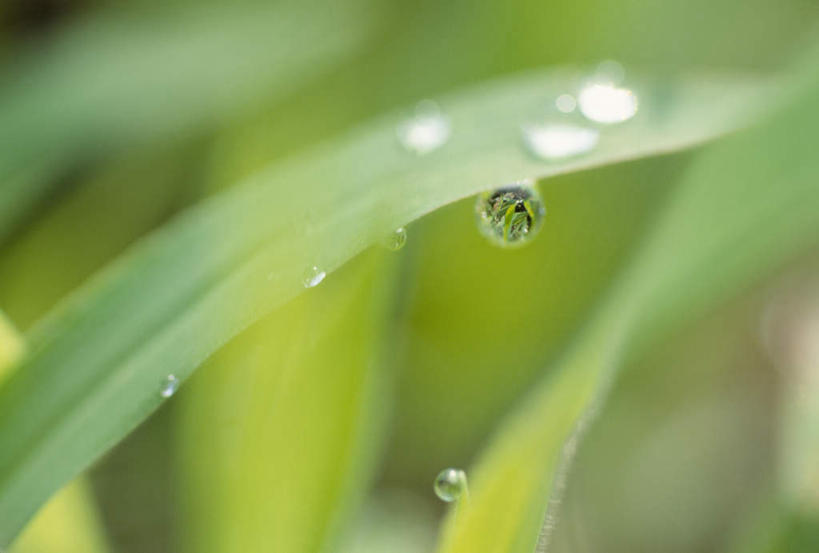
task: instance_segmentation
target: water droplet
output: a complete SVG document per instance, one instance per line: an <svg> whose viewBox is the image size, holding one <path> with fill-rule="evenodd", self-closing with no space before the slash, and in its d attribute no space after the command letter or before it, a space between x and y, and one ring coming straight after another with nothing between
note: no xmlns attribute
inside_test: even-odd
<svg viewBox="0 0 819 553"><path fill-rule="evenodd" d="M525 244L535 236L542 226L545 213L545 207L539 193L530 182L524 182L482 193L478 197L476 203L476 212L479 229L493 244L505 247L516 247Z"/></svg>
<svg viewBox="0 0 819 553"><path fill-rule="evenodd" d="M305 272L303 280L303 284L305 288L311 288L316 286L322 282L326 276L326 272L320 269L316 266L313 266Z"/></svg>
<svg viewBox="0 0 819 553"><path fill-rule="evenodd" d="M579 109L585 117L595 122L608 124L622 122L631 118L636 114L638 107L637 98L631 90L624 88L620 88L610 84L594 83L585 86L581 91L578 98Z"/></svg>
<svg viewBox="0 0 819 553"><path fill-rule="evenodd" d="M180 383L179 379L175 375L171 374L162 382L159 393L161 397L168 398L172 396L178 390Z"/></svg>
<svg viewBox="0 0 819 553"><path fill-rule="evenodd" d="M434 490L436 495L442 500L446 502L452 502L457 500L466 493L467 485L466 475L463 470L452 468L448 468L441 471L437 476L434 482Z"/></svg>
<svg viewBox="0 0 819 553"><path fill-rule="evenodd" d="M573 125L559 124L546 124L544 125L531 125L523 127L523 136L528 149L536 156L543 159L557 159L577 155L591 150L598 144L599 132L595 129Z"/></svg>
<svg viewBox="0 0 819 553"><path fill-rule="evenodd" d="M405 149L419 155L424 155L440 148L449 138L451 130L449 119L443 115L436 103L430 100L426 100L419 103L416 107L414 116L400 124L397 129L398 139Z"/></svg>
<svg viewBox="0 0 819 553"><path fill-rule="evenodd" d="M576 99L572 95L568 94L562 94L556 98L555 103L558 110L563 113L571 113L576 109L577 103Z"/></svg>
<svg viewBox="0 0 819 553"><path fill-rule="evenodd" d="M400 250L405 245L407 238L407 230L403 227L399 227L385 238L383 242L384 246L388 249L394 251Z"/></svg>
<svg viewBox="0 0 819 553"><path fill-rule="evenodd" d="M614 60L603 60L597 67L595 71L595 81L599 83L607 83L615 85L622 83L625 78L625 70L622 64Z"/></svg>

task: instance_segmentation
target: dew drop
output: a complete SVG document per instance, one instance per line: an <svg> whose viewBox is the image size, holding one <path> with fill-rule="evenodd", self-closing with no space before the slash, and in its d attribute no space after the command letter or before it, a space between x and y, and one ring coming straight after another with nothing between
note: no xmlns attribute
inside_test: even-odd
<svg viewBox="0 0 819 553"><path fill-rule="evenodd" d="M522 128L525 144L534 156L543 159L558 159L581 154L590 151L598 144L599 132L595 129L580 126L563 124L543 124L539 125L529 125Z"/></svg>
<svg viewBox="0 0 819 553"><path fill-rule="evenodd" d="M478 226L482 234L494 244L503 247L516 247L521 246L530 241L538 232L542 226L545 213L545 206L536 188L529 182L523 182L485 192L479 195L476 201L476 214Z"/></svg>
<svg viewBox="0 0 819 553"><path fill-rule="evenodd" d="M326 272L320 269L316 266L313 266L305 272L303 279L303 284L305 288L311 288L316 286L322 282L326 276Z"/></svg>
<svg viewBox="0 0 819 553"><path fill-rule="evenodd" d="M623 122L633 117L638 109L637 97L630 89L617 87L613 85L596 82L585 86L581 91L578 98L578 102L581 113L587 118L595 122L607 124Z"/></svg>
<svg viewBox="0 0 819 553"><path fill-rule="evenodd" d="M384 246L389 250L396 251L404 247L407 239L407 230L403 227L399 227L387 236L383 241Z"/></svg>
<svg viewBox="0 0 819 553"><path fill-rule="evenodd" d="M436 103L430 100L426 100L419 103L416 107L414 116L400 124L397 129L397 136L399 141L405 149L419 155L424 155L436 150L445 144L449 138L451 131L449 119L441 113L440 109Z"/></svg>
<svg viewBox="0 0 819 553"><path fill-rule="evenodd" d="M615 85L622 83L625 78L625 70L622 64L615 60L603 60L597 67L595 71L595 81L602 83L607 83Z"/></svg>
<svg viewBox="0 0 819 553"><path fill-rule="evenodd" d="M171 374L163 381L159 391L160 396L164 398L170 398L178 390L180 383L179 379L175 375Z"/></svg>
<svg viewBox="0 0 819 553"><path fill-rule="evenodd" d="M448 468L441 471L436 478L433 486L435 494L442 500L446 502L452 502L458 500L465 493L467 486L466 476L463 470L454 468Z"/></svg>
<svg viewBox="0 0 819 553"><path fill-rule="evenodd" d="M562 94L556 98L555 105L560 112L565 113L571 113L576 109L577 103L576 99L572 95L568 94Z"/></svg>

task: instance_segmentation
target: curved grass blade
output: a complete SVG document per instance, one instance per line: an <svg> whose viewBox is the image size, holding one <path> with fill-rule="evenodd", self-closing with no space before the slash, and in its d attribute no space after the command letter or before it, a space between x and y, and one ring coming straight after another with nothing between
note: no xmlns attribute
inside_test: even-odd
<svg viewBox="0 0 819 553"><path fill-rule="evenodd" d="M99 524L84 482L79 480L69 484L54 496L15 543L11 553L33 553L42 551L57 550L69 552L100 553L107 551ZM24 341L7 320L4 314L0 311L0 387L5 378L15 370L15 365L22 356L25 349Z"/></svg>
<svg viewBox="0 0 819 553"><path fill-rule="evenodd" d="M394 132L399 117L388 117L274 167L244 184L191 210L131 250L47 317L30 335L31 351L22 370L0 392L0 545L7 543L44 499L132 429L162 402L157 388L170 372L183 379L235 334L302 291L303 272L314 265L329 273L395 228L441 206L491 186L682 149L713 138L741 124L763 90L759 83L733 78L704 77L671 83L635 82L642 101L641 113L627 124L603 130L597 150L580 159L548 163L529 157L520 145L520 125L540 115L543 105L565 90L578 87L583 76L572 72L540 72L507 79L441 101L454 126L451 140L437 152L418 158L399 147Z"/></svg>
<svg viewBox="0 0 819 553"><path fill-rule="evenodd" d="M647 243L594 318L550 376L500 430L471 473L472 501L465 515L448 519L439 548L442 553L528 553L547 550L566 470L585 425L595 414L617 369L740 290L748 287L794 256L819 242L819 189L814 181L819 165L810 145L817 139L819 82L815 82L790 106L777 112L766 124L709 149L687 175Z"/></svg>
<svg viewBox="0 0 819 553"><path fill-rule="evenodd" d="M330 18L314 18L315 5L309 2L269 5L250 1L221 8L212 6L189 8L178 13L102 15L78 23L55 36L43 49L19 57L17 63L6 69L0 92L0 141L5 145L0 154L0 240L33 204L54 185L54 177L67 162L146 143L176 141L215 125L259 103L288 95L360 46L371 32L372 12L360 4L347 4Z"/></svg>
<svg viewBox="0 0 819 553"><path fill-rule="evenodd" d="M381 252L373 250L323 283L255 325L208 362L181 397L179 487L176 493L182 502L185 530L182 540L184 550L206 553L275 550L295 553L330 550L373 477L388 402L388 373L382 370L384 341L393 300L394 263Z"/></svg>

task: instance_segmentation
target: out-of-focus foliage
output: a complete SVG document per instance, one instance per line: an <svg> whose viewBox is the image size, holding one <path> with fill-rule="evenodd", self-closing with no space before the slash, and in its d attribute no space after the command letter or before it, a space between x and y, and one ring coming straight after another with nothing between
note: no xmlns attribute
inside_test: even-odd
<svg viewBox="0 0 819 553"><path fill-rule="evenodd" d="M255 206L260 220L280 221L286 238L318 223L300 216L305 205L333 197L338 179L378 174L378 165L395 158L410 168L404 184L428 205L407 218L508 179L564 170L529 158L514 167L476 150L444 170L433 159L401 158L387 119L369 142L351 139L346 129L398 106L408 115L414 101L522 69L620 60L628 76L645 75L673 92L682 75L707 75L730 82L736 73L761 73L776 85L767 98L785 104L793 89L780 79L789 60L811 43L818 7L808 0L693 0L685 3L618 0L471 2L398 1L209 2L139 0L128 4L39 0L3 3L0 14L0 306L20 329L31 329L62 299L140 238L204 196L219 192L274 163L267 175L297 175L281 182L283 193ZM270 316L220 352L181 395L104 459L91 475L112 551L153 552L198 548L254 550L277 527L248 519L248 511L291 522L277 544L289 551L316 550L319 537L299 535L307 522L340 539L337 551L429 551L441 507L432 501L431 480L444 465L472 468L507 413L521 412L523 398L552 378L603 303L666 213L675 209L677 184L702 187L689 251L671 234L661 264L669 275L707 250L720 229L734 230L752 214L746 190L711 203L727 183L756 182L774 207L789 177L811 178L811 154L810 113L807 109L764 127L777 133L734 144L555 177L541 184L548 211L542 235L521 251L500 251L482 242L473 225L471 200L445 207L409 225L409 244L386 263L368 268L396 287L398 311L371 335L361 336L367 314L335 304L362 294L359 259ZM789 467L816 466L809 446L817 424L793 372L772 370L758 342L758 320L768 298L735 287L730 260L758 248L786 251L780 230L796 223L796 210L765 219L710 257L701 274L668 284L669 318L647 328L643 353L630 358L578 452L551 542L555 551L813 551L819 534L809 473ZM174 289L208 290L194 274L236 236L228 225L170 256L153 284L136 276L105 304L111 323L99 343L86 342L87 329L73 328L79 362L54 357L59 378L26 377L33 387L52 385L78 406L90 388L64 386L121 338L120 328L139 328L140 313L158 317L157 331L166 332ZM303 395L342 428L354 405L346 400L360 370L396 379L377 398L393 415L381 417L387 443L361 443L356 472L310 482L307 472L326 463L343 436L320 426L320 411L299 411L299 396L275 385L286 367L310 367L297 381L316 384ZM441 104L454 118L452 146L481 143L480 127L509 150L506 160L523 158L516 121L505 119L526 102L512 87L501 111L460 110L458 102ZM342 223L308 242L294 241L272 264L300 266L288 277L286 298L298 293L301 265L345 257L386 229L370 223L392 221L389 200L364 223L369 237L341 256L336 246L359 232ZM212 329L243 326L215 310L189 336L167 340L168 358L146 356L140 370L146 388L181 358L199 360L222 344ZM601 146L652 152L675 134L641 128L639 117L653 117L665 90L659 86L633 122L603 130ZM36 504L65 477L59 464L83 466L70 456L107 423L103 415L76 432L32 473L59 477L26 499ZM56 502L29 527L55 551L70 551L63 529L101 544L93 524L70 523ZM240 286L223 297L246 299L232 308L262 314L277 285L264 270L257 289ZM684 119L695 130L736 103L728 94L706 91ZM729 293L701 308L709 316L668 335L704 295L696 282L717 290L722 277ZM344 354L371 342L385 349L378 369L353 364ZM360 151L324 174L304 169L354 143ZM298 327L325 311L332 336L308 341ZM263 424L266 415L304 429L304 444L288 448L288 435ZM336 497L374 496L363 512L332 498L343 482L357 483ZM778 265L748 253L741 261L771 276ZM361 189L400 186L392 172L360 184ZM512 482L503 482L495 508L509 514ZM24 427L48 409L39 399L26 405ZM803 233L805 247L789 261L800 270L816 233ZM289 352L289 363L252 362L256 346L271 359ZM257 377L275 387L227 391ZM335 508L346 523L330 530L325 515ZM110 418L127 407L127 399L99 410ZM303 502L288 492L318 484ZM562 90L541 90L543 107ZM234 487L228 461L243 467ZM563 408L547 423L571 422ZM122 352L144 343L136 332ZM492 520L480 531L503 536ZM300 461L291 481L282 468ZM207 525L210 501L219 519ZM231 446L239 440L248 445L239 455ZM250 219L238 210L237 229ZM552 390L557 404L571 399ZM382 452L382 465L365 458Z"/></svg>

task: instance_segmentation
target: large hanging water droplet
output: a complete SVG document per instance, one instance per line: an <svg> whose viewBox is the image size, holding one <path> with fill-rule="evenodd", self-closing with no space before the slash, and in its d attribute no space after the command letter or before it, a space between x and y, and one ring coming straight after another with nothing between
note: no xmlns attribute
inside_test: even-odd
<svg viewBox="0 0 819 553"><path fill-rule="evenodd" d="M595 82L587 85L581 91L578 97L578 102L581 113L587 118L598 123L610 124L623 122L633 117L639 108L637 98L633 92L626 88L621 88L608 83Z"/></svg>
<svg viewBox="0 0 819 553"><path fill-rule="evenodd" d="M399 227L387 236L383 241L384 246L389 250L396 251L404 247L407 239L407 230L403 227Z"/></svg>
<svg viewBox="0 0 819 553"><path fill-rule="evenodd" d="M178 390L180 383L179 379L175 375L171 374L162 382L159 393L162 398L168 398L172 396Z"/></svg>
<svg viewBox="0 0 819 553"><path fill-rule="evenodd" d="M532 239L542 227L545 211L544 204L538 192L531 183L524 182L479 194L476 203L476 213L479 230L494 244L503 247L515 247L523 245Z"/></svg>
<svg viewBox="0 0 819 553"><path fill-rule="evenodd" d="M595 129L565 124L546 124L544 125L531 125L523 127L523 138L530 152L539 158L548 160L569 157L590 151L598 144L599 132Z"/></svg>
<svg viewBox="0 0 819 553"><path fill-rule="evenodd" d="M415 115L398 126L397 135L399 141L405 149L419 155L427 154L443 146L449 138L451 130L449 119L442 114L437 104L428 99L419 103L415 110Z"/></svg>
<svg viewBox="0 0 819 553"><path fill-rule="evenodd" d="M448 468L441 471L436 478L433 486L435 494L442 500L446 502L452 502L457 500L463 496L467 490L467 483L466 476L463 470L452 468Z"/></svg>
<svg viewBox="0 0 819 553"><path fill-rule="evenodd" d="M303 284L305 288L311 288L316 286L322 282L326 276L326 272L320 269L316 266L313 266L305 272L303 279Z"/></svg>

